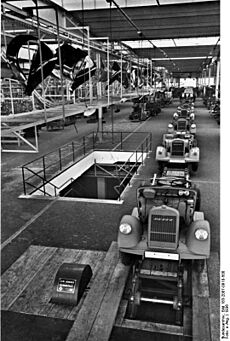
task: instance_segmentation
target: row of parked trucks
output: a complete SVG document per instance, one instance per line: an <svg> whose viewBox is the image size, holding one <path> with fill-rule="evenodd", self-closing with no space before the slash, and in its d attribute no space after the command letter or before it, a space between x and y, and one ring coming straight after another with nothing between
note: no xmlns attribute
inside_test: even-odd
<svg viewBox="0 0 230 341"><path fill-rule="evenodd" d="M143 121L152 116L156 116L161 112L161 108L171 103L172 98L172 94L171 92L161 91L157 91L157 92L150 94L152 93L145 95L141 95L136 98L133 99L132 111L129 116L130 121Z"/></svg>
<svg viewBox="0 0 230 341"><path fill-rule="evenodd" d="M175 314L175 324L183 325L183 317L184 307L191 305L192 298L188 288L191 284L191 268L202 271L204 264L210 253L210 226L203 213L200 209L200 191L190 178L190 173L197 170L199 159L199 150L196 139L196 128L194 107L193 103L183 103L177 110L168 126L168 131L163 136L162 146L156 147L156 158L160 167L160 173L138 187L136 194L136 204L131 213L122 217L118 231L118 245L122 264L132 265L132 276L128 307L129 318L135 319L142 304L154 305L151 309L157 310L157 306L167 306L171 314Z"/></svg>

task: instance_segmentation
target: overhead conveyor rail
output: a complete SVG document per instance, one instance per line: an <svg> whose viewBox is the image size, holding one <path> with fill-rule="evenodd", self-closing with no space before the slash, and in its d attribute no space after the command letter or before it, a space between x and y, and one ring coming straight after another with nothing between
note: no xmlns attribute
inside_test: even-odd
<svg viewBox="0 0 230 341"><path fill-rule="evenodd" d="M84 28L80 28L67 12L63 8L57 9L60 11L65 19L63 25L60 24L60 30L59 35L62 40L67 42L71 41L73 43L83 46L89 44L89 47L94 50L106 54L107 52L107 46L103 46L100 42L90 39L85 35ZM6 19L5 27L8 28L7 24L14 27L16 22L18 27L22 29L27 30L31 32L36 32L37 28L36 16L28 16L28 11L20 9L8 3L2 3L2 9L3 7L2 16L5 21ZM40 18L40 31L44 34L46 38L52 42L56 38L58 34L56 25L49 21L44 19ZM135 55L134 51L124 44L120 43L121 49L122 50L128 51L128 55L131 55L134 60L134 63L137 63L137 55ZM112 49L109 45L109 52L112 57L116 59L120 58ZM14 35L13 31L9 33L5 32L1 32L2 35L5 34L7 39L13 38L15 34ZM52 3L54 9L58 5ZM124 60L129 60L125 55L124 56ZM52 8L50 6L46 8L49 10ZM74 32L71 31L72 28Z"/></svg>

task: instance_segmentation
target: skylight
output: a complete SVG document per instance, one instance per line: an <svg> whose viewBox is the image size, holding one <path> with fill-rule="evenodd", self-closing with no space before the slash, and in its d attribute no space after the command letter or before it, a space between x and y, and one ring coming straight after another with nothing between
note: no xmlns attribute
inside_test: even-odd
<svg viewBox="0 0 230 341"><path fill-rule="evenodd" d="M214 0L140 0L116 0L116 2L120 7L124 8L131 7L152 6L160 6L172 4L191 3L199 2L216 1ZM109 3L106 2L106 0L84 0L83 4L84 10L88 10L99 9L108 8L110 7ZM59 5L68 10L82 10L82 1L70 0L53 0L51 1ZM112 7L114 7L113 4Z"/></svg>
<svg viewBox="0 0 230 341"><path fill-rule="evenodd" d="M166 47L170 47L191 46L196 46L209 45L211 46L216 44L219 38L217 37L202 37L200 38L189 38L171 39L151 40L152 44L148 40L132 41L124 41L125 44L134 49L141 48L152 48L154 44L157 48Z"/></svg>

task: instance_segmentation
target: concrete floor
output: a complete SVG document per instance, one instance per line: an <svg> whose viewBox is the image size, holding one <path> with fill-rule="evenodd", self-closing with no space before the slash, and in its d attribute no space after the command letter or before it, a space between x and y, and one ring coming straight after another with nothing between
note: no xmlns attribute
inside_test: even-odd
<svg viewBox="0 0 230 341"><path fill-rule="evenodd" d="M29 245L33 244L50 246L96 250L107 250L111 242L116 240L117 226L122 215L130 212L135 203L135 188L130 189L123 205L106 204L106 215L102 204L57 201L53 202L45 200L19 199L18 197L22 192L21 165L53 150L66 143L84 136L97 128L97 124L86 124L85 119L80 119L78 125L78 135L73 126L67 126L64 130L49 132L42 130L39 139L39 154L2 154L2 241L3 245L2 252L2 271L6 270L25 250ZM211 251L220 253L220 214L219 210L220 196L220 166L219 149L220 129L215 120L210 117L208 111L203 105L201 100L196 101L196 116L198 145L201 151L201 161L196 175L191 178L201 188L201 209L205 214L206 219L210 222L212 232ZM140 131L153 132L153 152L144 169L143 174L153 175L157 170L157 164L155 160L155 149L161 142L162 134L166 131L167 126L178 103L178 101L163 109L159 116L151 118L144 122L131 123L128 118L131 108L131 103L121 104L121 112L114 114L114 131L121 131ZM104 129L111 129L111 118L109 113L105 115L106 122ZM3 320L9 322L12 316L7 319L3 311ZM33 339L36 341L41 339Z"/></svg>

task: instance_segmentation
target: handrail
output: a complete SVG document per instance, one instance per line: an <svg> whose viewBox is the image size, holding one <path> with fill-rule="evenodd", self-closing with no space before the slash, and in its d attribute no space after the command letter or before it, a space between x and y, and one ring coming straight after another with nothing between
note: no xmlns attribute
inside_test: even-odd
<svg viewBox="0 0 230 341"><path fill-rule="evenodd" d="M136 153L140 146L143 146L144 142L148 139L148 136L147 136L144 141L140 143L136 149L129 158L129 159L125 161L125 162L122 166L122 168L125 164L126 166L126 163L130 162L130 160L135 153Z"/></svg>
<svg viewBox="0 0 230 341"><path fill-rule="evenodd" d="M49 183L54 187L55 191L55 196L57 190L64 186L69 180L73 181L73 178L68 179L66 182L59 187L55 185L51 182L56 176L64 171L70 167L80 159L94 150L98 148L96 148L97 140L97 132L94 131L83 137L82 141L73 141L64 145L57 149L37 158L32 161L28 162L22 166L24 193L26 195L26 185L30 183L27 182L34 177L36 182L36 177L42 181L37 187L38 190L42 185L44 186ZM147 153L149 151L149 147L151 143L151 133L148 133L148 136L145 137L144 141L139 144L136 149L126 161L117 169L118 173L127 166L133 156L139 149L142 154L142 161L143 159L143 151L147 149ZM116 132L104 131L100 133L107 134L111 134L111 136L117 135L121 135L121 150L123 150L123 141L122 137L125 134L129 134L132 132ZM49 177L49 180L46 179L47 170L53 168L54 176ZM129 166L127 171L127 175L125 178L125 180L133 168ZM25 176L25 170L33 174L33 175L28 174L28 177ZM33 171L31 167L39 168L38 172ZM135 132L135 134L142 134L147 132ZM99 148L101 150L107 150L109 149L103 148ZM55 158L52 164L49 159L53 160ZM48 158L51 154L52 154L52 158ZM75 148L75 142L77 146ZM121 185L124 183L122 181Z"/></svg>
<svg viewBox="0 0 230 341"><path fill-rule="evenodd" d="M25 169L33 174L38 177L42 180L43 180L45 179L38 174L42 171L39 171L39 173L36 173L30 169L26 167L22 166L23 171ZM27 180L31 178L33 176L30 176L30 177L25 180Z"/></svg>
<svg viewBox="0 0 230 341"><path fill-rule="evenodd" d="M71 184L73 180L74 182L74 178L70 177L72 178L70 178L61 185L59 186L55 185L51 182L48 183L54 187L55 198L57 195L57 189L59 189L59 190L71 180Z"/></svg>
<svg viewBox="0 0 230 341"><path fill-rule="evenodd" d="M135 166L136 168L137 162L138 162L141 157L142 159L142 154L136 161L134 165L131 167L129 171L120 183L119 185L114 186L114 188L117 192L119 195L120 196L121 192L120 194L120 189L123 185L128 177L132 174L131 171L132 171ZM119 188L119 190L116 189Z"/></svg>
<svg viewBox="0 0 230 341"><path fill-rule="evenodd" d="M23 166L27 166L27 165L35 162L47 156L48 156L53 153L57 151L57 149L50 151L49 153L45 154L44 155L34 159L33 161L29 161L29 162L23 165ZM75 142L78 143L80 142L76 141L72 141L71 143L67 143L58 148L58 149L62 149L66 147L67 146L73 145L71 144ZM93 134L93 132L89 133L89 134L85 136L85 138Z"/></svg>
<svg viewBox="0 0 230 341"><path fill-rule="evenodd" d="M142 147L141 154L141 155L137 160L137 157L136 156L136 161L132 167L131 167L129 171L120 183L119 185L114 186L114 188L120 196L120 188L121 188L128 177L129 175L130 177L131 172L136 165L138 161L142 158L143 161L143 152L146 152L143 148L144 143L150 140L148 146L149 147L151 140L150 135L146 137L143 142L141 142L133 153L129 158L122 166L124 166L130 159L133 155L135 152L136 154L140 146ZM118 189L119 187L119 191ZM147 145L146 146L147 148ZM120 200L120 197L119 198Z"/></svg>
<svg viewBox="0 0 230 341"><path fill-rule="evenodd" d="M30 169L26 167L22 166L23 171L24 169L27 170L27 171L32 173L33 175L30 176L25 179L28 180L34 177L35 176L37 176L41 178L39 179L43 179L39 174L39 173L43 173L43 169L41 170L37 173L36 173Z"/></svg>
<svg viewBox="0 0 230 341"><path fill-rule="evenodd" d="M27 179L28 181L28 178L25 180L25 184L30 185L32 187L36 188L36 189L41 191L40 189L43 185L43 187L48 184L52 185L52 186L56 188L54 189L59 189L63 187L67 182L71 180L72 181L76 180L75 179L71 177L72 178L70 178L64 183L60 186L58 186L52 183L51 180L53 179L48 180L44 180L44 178L43 178L39 175L34 172L30 169L27 169L29 168L23 166L22 168L24 169L25 167L25 169L41 179L42 180L44 181L42 185L40 187L36 187L30 183L26 181ZM46 194L45 190L44 193ZM30 176L29 180L31 178Z"/></svg>
<svg viewBox="0 0 230 341"><path fill-rule="evenodd" d="M41 192L45 195L47 195L51 197L53 197L51 195L44 190L40 189L42 188L37 188L37 187L30 183L25 182L27 183L26 184L30 185L32 187Z"/></svg>

